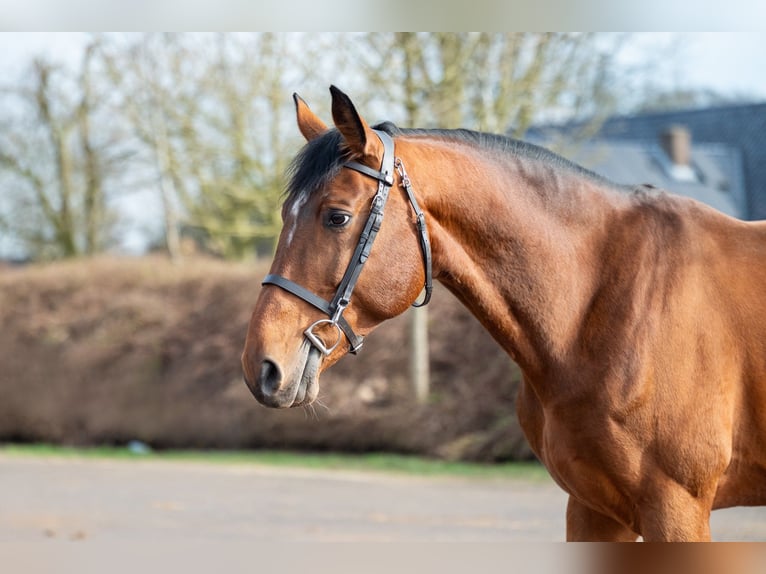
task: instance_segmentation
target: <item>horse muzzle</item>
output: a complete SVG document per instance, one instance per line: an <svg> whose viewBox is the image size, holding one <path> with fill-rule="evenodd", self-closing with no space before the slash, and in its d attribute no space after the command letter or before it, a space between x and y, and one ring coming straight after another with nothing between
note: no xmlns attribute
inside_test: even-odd
<svg viewBox="0 0 766 574"><path fill-rule="evenodd" d="M320 368L323 357L321 351L306 341L301 345L298 359L287 374L277 361L268 357L247 363L248 357L243 355L244 381L257 401L267 407L274 408L287 408L311 404L316 399L319 389L319 378Z"/></svg>

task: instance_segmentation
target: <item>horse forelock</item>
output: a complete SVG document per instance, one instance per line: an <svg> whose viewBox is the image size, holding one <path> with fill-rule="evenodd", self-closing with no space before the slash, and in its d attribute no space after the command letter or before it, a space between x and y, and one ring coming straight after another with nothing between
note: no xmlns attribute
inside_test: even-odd
<svg viewBox="0 0 766 574"><path fill-rule="evenodd" d="M321 136L307 143L300 151L292 161L288 169L288 183L285 196L284 203L287 206L303 203L313 194L324 187L337 176L347 158L341 134L333 128Z"/></svg>

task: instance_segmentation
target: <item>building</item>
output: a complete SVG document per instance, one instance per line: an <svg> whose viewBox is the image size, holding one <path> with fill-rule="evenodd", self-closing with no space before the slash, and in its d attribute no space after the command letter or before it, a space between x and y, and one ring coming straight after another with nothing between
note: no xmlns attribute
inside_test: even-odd
<svg viewBox="0 0 766 574"><path fill-rule="evenodd" d="M766 219L766 103L762 103L614 117L607 120L594 137L580 144L559 147L562 154L620 184L652 184L671 192L695 198L724 212L745 219ZM546 145L567 140L567 135L576 132L578 125L535 128L529 132L532 139Z"/></svg>

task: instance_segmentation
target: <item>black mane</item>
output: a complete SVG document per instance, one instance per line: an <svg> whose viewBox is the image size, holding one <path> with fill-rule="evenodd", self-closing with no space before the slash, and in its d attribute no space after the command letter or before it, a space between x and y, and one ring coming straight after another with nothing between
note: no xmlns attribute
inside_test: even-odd
<svg viewBox="0 0 766 574"><path fill-rule="evenodd" d="M464 143L503 154L539 161L556 168L566 170L600 183L614 184L597 174L565 158L542 147L506 136L464 129L447 130L443 129L402 129L390 122L385 122L372 127L393 136L423 136ZM349 160L341 134L333 128L321 136L307 143L291 163L287 173L289 177L285 202L290 203L323 187L336 177L345 162Z"/></svg>

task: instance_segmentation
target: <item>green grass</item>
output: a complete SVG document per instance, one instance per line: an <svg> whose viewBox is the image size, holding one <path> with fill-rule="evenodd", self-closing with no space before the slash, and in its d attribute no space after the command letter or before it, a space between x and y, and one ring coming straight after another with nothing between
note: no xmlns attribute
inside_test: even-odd
<svg viewBox="0 0 766 574"><path fill-rule="evenodd" d="M184 461L218 464L245 464L316 469L321 470L346 470L393 473L418 476L444 476L491 479L508 479L542 481L548 479L547 471L538 463L525 463L481 464L436 460L413 456L379 453L358 454L318 453L303 453L276 451L212 451L172 450L154 451L144 454L135 454L125 447L67 447L44 444L0 445L0 454L15 456L128 460Z"/></svg>

